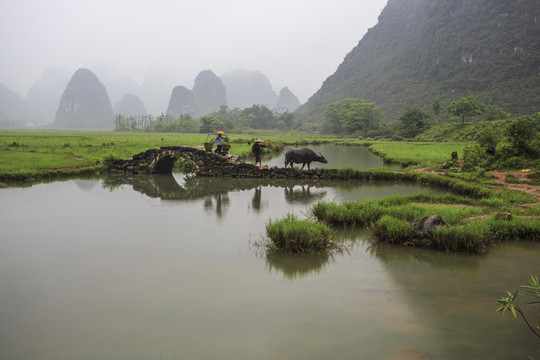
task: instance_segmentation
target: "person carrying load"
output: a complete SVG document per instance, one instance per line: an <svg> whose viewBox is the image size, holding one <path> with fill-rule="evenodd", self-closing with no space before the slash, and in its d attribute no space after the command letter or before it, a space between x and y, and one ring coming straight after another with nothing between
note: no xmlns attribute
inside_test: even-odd
<svg viewBox="0 0 540 360"><path fill-rule="evenodd" d="M266 146L268 145L264 144L264 140L257 138L257 139L252 141L253 143L252 150L251 150L255 157L255 164L256 166L258 162L259 163L259 167L262 168L262 159L261 161L262 155L262 147L268 147ZM251 145L251 141L248 141L248 144Z"/></svg>
<svg viewBox="0 0 540 360"><path fill-rule="evenodd" d="M222 140L227 138L225 132L221 131L221 130L217 132L217 136L214 138L213 142L216 143L217 147L214 153L222 154Z"/></svg>

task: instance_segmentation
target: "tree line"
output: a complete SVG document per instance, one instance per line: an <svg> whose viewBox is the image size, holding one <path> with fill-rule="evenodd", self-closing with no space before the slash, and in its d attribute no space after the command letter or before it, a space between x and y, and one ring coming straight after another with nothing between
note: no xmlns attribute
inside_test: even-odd
<svg viewBox="0 0 540 360"><path fill-rule="evenodd" d="M362 99L348 98L327 104L322 130L327 133L367 137L383 137L393 135L397 135L407 138L413 138L428 129L438 118L442 110L442 105L437 99L433 101L430 112L424 110L417 106L413 107L406 106L404 110L399 116L397 122L387 123L381 123L382 111L376 104ZM461 121L464 126L466 120L478 117L488 121L506 119L511 115L495 105L486 105L479 101L473 95L452 102L446 109L450 117L450 121Z"/></svg>
<svg viewBox="0 0 540 360"><path fill-rule="evenodd" d="M119 114L115 116L115 130L120 131L127 131L134 130L150 132L206 133L210 133L222 130L230 132L233 131L238 133L253 129L259 130L266 129L285 131L293 128L294 114L287 112L283 113L271 110L267 107L263 105L254 105L248 108L242 110L237 108L231 109L224 105L221 105L219 110L199 118L195 118L189 114L185 114L178 116L172 116L168 114L162 114L158 116L149 115L131 116L126 116Z"/></svg>

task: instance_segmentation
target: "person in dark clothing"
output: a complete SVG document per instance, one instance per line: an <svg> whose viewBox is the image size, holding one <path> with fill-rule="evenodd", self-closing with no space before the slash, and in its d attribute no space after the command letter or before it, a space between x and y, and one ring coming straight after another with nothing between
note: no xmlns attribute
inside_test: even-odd
<svg viewBox="0 0 540 360"><path fill-rule="evenodd" d="M259 138L257 139L252 141L253 143L252 150L251 150L255 157L255 164L256 166L258 162L260 168L262 168L262 162L261 158L262 154L262 147L267 147L267 145L263 143L265 142ZM251 141L247 143L251 145Z"/></svg>
<svg viewBox="0 0 540 360"><path fill-rule="evenodd" d="M490 155L495 155L495 148L494 146L490 146L486 149L486 153Z"/></svg>
<svg viewBox="0 0 540 360"><path fill-rule="evenodd" d="M216 136L213 141L214 142L216 143L217 147L215 151L215 153L222 154L222 143L223 139L226 139L226 135L225 132L221 131L218 131Z"/></svg>

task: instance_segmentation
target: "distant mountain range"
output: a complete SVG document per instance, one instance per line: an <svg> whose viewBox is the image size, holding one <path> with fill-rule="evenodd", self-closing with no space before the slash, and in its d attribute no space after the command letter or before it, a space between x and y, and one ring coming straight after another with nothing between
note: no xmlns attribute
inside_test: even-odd
<svg viewBox="0 0 540 360"><path fill-rule="evenodd" d="M514 115L528 114L540 111L540 0L389 0L380 15L378 24L371 28L345 58L334 74L328 77L317 92L302 107L294 95L285 87L276 95L264 73L236 70L217 76L210 70L200 71L192 90L165 74L156 76L139 86L125 76L120 76L114 71L99 69L99 78L115 105L114 109L131 115L142 112L180 114L191 113L198 117L225 104L230 108L245 108L256 104L283 111L295 112L297 125L302 129L317 130L323 121L327 104L347 98L356 98L375 103L383 112L383 121L396 121L407 106L418 106L430 113L434 100L438 100L444 110L451 102L473 94L483 103L497 106ZM60 70L50 70L29 90L27 99L22 99L4 86L0 86L0 127L37 126L50 123L54 108L57 125L60 97L66 91L67 74ZM135 97L123 98L126 93ZM443 111L440 117L449 116Z"/></svg>
<svg viewBox="0 0 540 360"><path fill-rule="evenodd" d="M244 109L256 105L263 105L270 109L274 109L280 112L294 112L300 105L298 98L287 88L283 88L278 96L273 90L269 80L261 72L255 71L237 70L226 73L219 77L210 70L206 70L199 73L195 80L192 91L183 86L178 86L173 89L169 103L167 114L177 116L184 114L190 114L196 117L202 116L212 112L218 111L221 105L225 105L231 109L235 108Z"/></svg>
<svg viewBox="0 0 540 360"><path fill-rule="evenodd" d="M328 77L317 92L296 112L304 126L315 128L323 121L326 104L346 98L360 98L376 104L383 110L385 121L395 121L407 106L418 106L431 112L431 105L436 98L445 108L451 102L466 96L473 95L486 104L498 106L515 115L532 113L540 111L540 0L390 0L380 15L378 24L371 28L346 57L334 74Z"/></svg>
<svg viewBox="0 0 540 360"><path fill-rule="evenodd" d="M22 98L2 84L0 82L0 128L16 128L34 126L42 122L39 117L25 99Z"/></svg>
<svg viewBox="0 0 540 360"><path fill-rule="evenodd" d="M210 70L201 71L197 76L192 90L179 86L173 87L167 100L165 90L155 83L149 82L140 86L114 69L97 66L100 77L88 69L79 69L71 78L68 71L50 67L44 71L41 78L29 90L25 100L4 86L0 86L0 128L38 127L73 128L96 128L103 129L112 128L114 124L114 114L121 114L125 116L145 115L149 113L140 94L150 94L150 106L158 112L153 115L168 113L175 116L188 113L197 118L219 109L220 105L243 108L258 104L283 112L287 111L291 112L300 106L298 99L286 88L282 89L279 96L273 91L269 81L262 73L237 70L218 77ZM156 96L163 96L162 101L156 101ZM159 111L156 106L164 106Z"/></svg>

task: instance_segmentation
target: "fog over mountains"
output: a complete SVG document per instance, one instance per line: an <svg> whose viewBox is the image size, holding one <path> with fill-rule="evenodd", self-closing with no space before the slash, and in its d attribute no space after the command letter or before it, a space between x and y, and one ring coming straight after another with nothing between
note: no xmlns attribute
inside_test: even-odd
<svg viewBox="0 0 540 360"><path fill-rule="evenodd" d="M157 115L168 113L175 116L188 113L199 116L218 109L220 105L242 108L261 104L273 110L295 112L295 127L302 130L321 130L327 104L347 98L362 99L376 104L382 111L382 120L386 122L397 121L406 107L418 107L430 113L434 102L440 104L443 110L441 116L449 116L445 110L451 102L472 95L487 105L494 105L516 116L540 111L540 0L388 0L378 19L378 23L365 34L345 57L335 72L326 78L319 89L301 106L294 94L286 86L276 93L267 77L260 71L234 70L217 75L209 68L200 70L193 84L183 83L172 74L155 68L139 85L117 69L97 66L88 67L103 86L109 103L114 104L114 109L131 115L141 112ZM39 126L52 123L64 109L59 109L60 101L70 80L66 70L48 68L23 98L4 86L0 86L0 127ZM73 100L70 109L82 109L83 99ZM99 89L89 85L88 89ZM323 54L327 49L319 49Z"/></svg>
<svg viewBox="0 0 540 360"><path fill-rule="evenodd" d="M169 114L175 116L189 113L196 118L218 110L221 105L241 109L255 105L263 105L281 112L292 112L301 105L298 99L286 87L280 90L281 97L274 91L270 82L265 75L257 71L236 70L217 76L210 70L203 70L197 76L191 90L184 85L178 84L169 88L164 84L171 84L175 79L156 72L154 78L147 77L141 85L121 73L118 69L99 65L94 65L95 70L81 68L72 75L66 70L48 67L29 90L25 99L4 86L0 86L0 128L37 127L106 129L114 127L114 114L130 116Z"/></svg>

